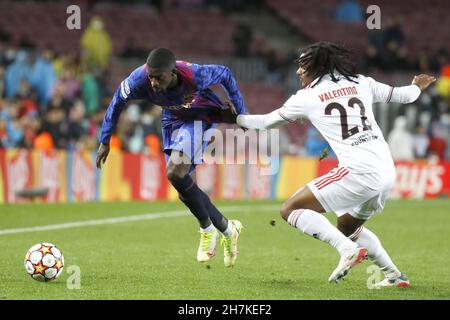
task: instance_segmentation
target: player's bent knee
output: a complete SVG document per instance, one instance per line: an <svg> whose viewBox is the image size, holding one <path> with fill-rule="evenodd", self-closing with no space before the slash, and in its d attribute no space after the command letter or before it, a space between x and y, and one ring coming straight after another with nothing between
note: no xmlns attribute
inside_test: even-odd
<svg viewBox="0 0 450 320"><path fill-rule="evenodd" d="M357 228L355 226L343 225L338 224L337 229L343 234L347 237L351 236L356 230Z"/></svg>
<svg viewBox="0 0 450 320"><path fill-rule="evenodd" d="M284 202L280 210L280 214L282 218L286 221L287 221L289 216L293 210L293 208L286 202Z"/></svg>
<svg viewBox="0 0 450 320"><path fill-rule="evenodd" d="M185 173L180 170L179 169L178 171L176 166L171 166L166 169L166 175L169 181L179 180L180 179L184 177Z"/></svg>

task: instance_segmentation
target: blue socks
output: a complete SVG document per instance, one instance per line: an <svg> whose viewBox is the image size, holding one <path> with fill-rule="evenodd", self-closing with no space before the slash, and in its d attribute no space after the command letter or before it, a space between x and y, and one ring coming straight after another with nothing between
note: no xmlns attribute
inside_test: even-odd
<svg viewBox="0 0 450 320"><path fill-rule="evenodd" d="M212 223L218 230L222 232L226 230L228 223L228 221L212 203L206 193L202 191L189 175L185 175L183 178L171 179L171 183L178 192L180 200L189 208L192 213L199 221L201 228L207 228Z"/></svg>

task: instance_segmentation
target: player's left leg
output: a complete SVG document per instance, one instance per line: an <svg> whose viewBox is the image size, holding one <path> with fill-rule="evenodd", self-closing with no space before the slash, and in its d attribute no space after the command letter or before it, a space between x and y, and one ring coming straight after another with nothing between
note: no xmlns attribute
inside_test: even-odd
<svg viewBox="0 0 450 320"><path fill-rule="evenodd" d="M346 213L338 217L337 224L338 229L351 240L356 242L360 246L367 248L368 252L368 258L383 271L385 275L385 279L375 285L380 287L385 286L390 286L405 287L410 285L409 279L405 274L401 273L388 254L382 245L378 237L370 230L363 226L364 222L372 216L374 212L379 211L383 208L386 197L388 191L386 191L354 209L351 213ZM360 212L362 208L364 208L363 212Z"/></svg>
<svg viewBox="0 0 450 320"><path fill-rule="evenodd" d="M212 202L206 192L204 195L204 203L209 213L210 218L214 226L219 230L222 235L221 244L223 245L224 253L224 265L227 267L233 267L236 261L238 253L237 246L238 239L243 228L242 223L237 220L230 220L226 218ZM196 165L199 161L199 157L203 163L203 154L210 141L212 136L211 129L215 129L216 125L204 122L202 122L201 133L202 143L194 143L194 147L193 152ZM197 126L197 132L201 131Z"/></svg>
<svg viewBox="0 0 450 320"><path fill-rule="evenodd" d="M222 233L223 237L222 242L224 246L224 263L226 267L234 265L237 257L237 240L243 225L239 221L226 219L212 202L207 194L202 190L198 186L191 176L194 172L196 165L202 162L202 154L208 143L209 139L205 136L205 132L215 126L206 122L196 121L195 122L183 123L178 127L176 133L167 132L166 137L166 141L170 141L164 151L171 150L171 154L170 159L177 159L177 163L189 164L187 165L173 165L175 161L168 160L168 170L175 173L175 179L171 179L168 174L169 179L180 194L180 199L191 209L193 203L195 212L202 212L202 218L207 212L208 220L205 219L203 226L200 220L202 239L207 235L216 232L216 228ZM197 258L200 261L206 261L214 255L215 249L215 241L210 242L214 245L214 251L211 247L206 254L201 253L206 250L201 250L202 244L209 242L201 241ZM188 192L181 192L174 183L179 185L178 181L182 181L182 186L189 185ZM176 168L180 168L177 172Z"/></svg>
<svg viewBox="0 0 450 320"><path fill-rule="evenodd" d="M203 192L192 178L189 173L191 167L190 160L180 151L176 150L172 150L171 154L166 166L166 173L167 177L170 182L178 192L179 198L189 209L199 222L201 235L200 242L197 252L197 260L200 262L204 262L214 257L218 238L218 234L211 221L207 210L203 201ZM174 159L184 159L184 163Z"/></svg>
<svg viewBox="0 0 450 320"><path fill-rule="evenodd" d="M358 245L366 247L368 250L368 257L374 264L378 266L385 275L385 279L375 284L375 287L387 287L391 286L402 287L406 287L410 286L410 282L407 276L398 269L387 252L382 245L377 235L365 227L361 226L353 234L348 237L352 240L359 244Z"/></svg>
<svg viewBox="0 0 450 320"><path fill-rule="evenodd" d="M305 186L286 201L283 205L280 213L283 218L291 225L304 233L331 245L338 251L341 257L339 264L328 281L336 282L346 275L349 270L364 260L368 249L360 247L349 239L326 219L321 213L326 211L322 205L311 190L309 186Z"/></svg>

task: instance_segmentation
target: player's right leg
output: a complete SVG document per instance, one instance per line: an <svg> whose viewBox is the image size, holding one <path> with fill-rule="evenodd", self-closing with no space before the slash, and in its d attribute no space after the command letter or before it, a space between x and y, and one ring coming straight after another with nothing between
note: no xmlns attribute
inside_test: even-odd
<svg viewBox="0 0 450 320"><path fill-rule="evenodd" d="M288 223L302 232L331 245L338 251L341 257L339 265L333 273L331 281L335 282L344 277L348 272L352 268L364 260L367 253L367 249L359 247L344 235L321 214L326 211L323 206L318 200L308 186L305 186L288 199L283 205L280 214Z"/></svg>
<svg viewBox="0 0 450 320"><path fill-rule="evenodd" d="M362 225L361 220L355 218L348 213L339 217L338 218L338 229L352 240L356 242L359 246L367 248L368 252L368 259L378 266L385 275L385 279L376 284L375 287L386 287L391 286L402 287L406 287L410 286L410 282L407 276L399 270L383 247L377 235ZM357 230L353 232L350 230Z"/></svg>
<svg viewBox="0 0 450 320"><path fill-rule="evenodd" d="M385 276L384 280L375 285L379 287L389 286L405 287L411 285L406 275L400 272L382 245L378 237L371 231L362 225L376 212L381 212L384 206L390 190L395 180L395 172L386 172L381 174L383 178L379 188L379 192L374 196L346 213L338 212L337 227L341 232L355 242L360 246L367 248L368 252L368 258L384 272ZM373 176L377 177L377 174L366 175L369 179ZM374 182L368 184L372 185L377 185L376 178Z"/></svg>
<svg viewBox="0 0 450 320"><path fill-rule="evenodd" d="M171 154L166 166L166 173L167 177L170 182L178 192L180 200L186 205L199 222L201 235L200 242L197 252L197 260L200 262L204 262L209 260L215 256L217 242L218 240L218 233L211 221L203 200L203 192L189 174L192 165L189 158L180 151L176 150L172 150Z"/></svg>
<svg viewBox="0 0 450 320"><path fill-rule="evenodd" d="M204 262L214 257L218 240L218 233L211 220L209 215L208 208L206 208L203 193L191 176L195 167L193 164L192 139L193 124L180 121L175 122L168 124L163 123L162 135L163 137L164 151L166 158L166 173L167 177L170 182L178 192L180 200L188 207L191 212L198 220L200 227L200 243L197 252L197 261Z"/></svg>
<svg viewBox="0 0 450 320"><path fill-rule="evenodd" d="M222 243L224 246L224 264L228 267L234 265L237 257L237 242L242 226L239 221L232 221L225 218L222 214L214 205L207 194L200 189L192 177L194 177L195 164L201 163L201 158L204 148L206 148L208 138L203 136L213 125L205 122L198 121L185 123L181 122L163 128L163 134L164 150L166 155L171 154L167 159L166 171L168 179L177 190L181 201L186 205L197 218L200 224L201 239L197 255L197 260L202 262L207 261L215 255L215 250L218 238L218 230L223 235Z"/></svg>

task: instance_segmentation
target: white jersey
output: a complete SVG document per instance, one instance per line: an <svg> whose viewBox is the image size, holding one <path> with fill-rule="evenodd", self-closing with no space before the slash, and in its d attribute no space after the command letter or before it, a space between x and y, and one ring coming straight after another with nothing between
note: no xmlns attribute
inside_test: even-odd
<svg viewBox="0 0 450 320"><path fill-rule="evenodd" d="M277 110L279 115L285 120L291 122L301 117L307 117L327 141L337 156L341 167L344 166L355 172L363 173L370 172L391 171L395 170L390 150L374 117L372 106L373 102L390 102L393 96L394 88L377 82L371 78L360 75L352 82L342 77L337 83L333 82L330 76L324 76L321 81L314 85L318 80L313 81L310 85L294 94L284 103L283 107ZM417 95L414 100L420 95L420 89L416 86L409 86L408 93L398 90L395 100L399 102L410 102L412 89L412 95Z"/></svg>

